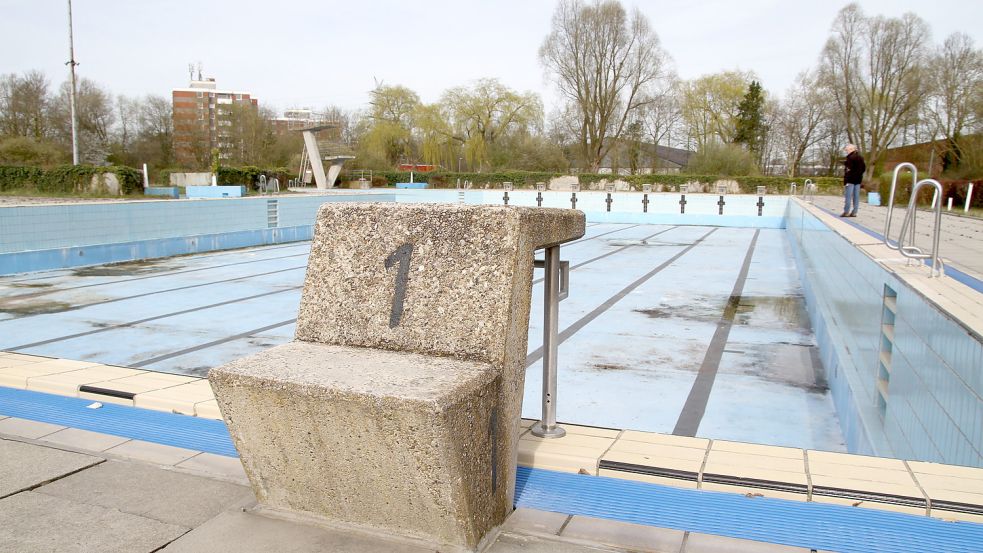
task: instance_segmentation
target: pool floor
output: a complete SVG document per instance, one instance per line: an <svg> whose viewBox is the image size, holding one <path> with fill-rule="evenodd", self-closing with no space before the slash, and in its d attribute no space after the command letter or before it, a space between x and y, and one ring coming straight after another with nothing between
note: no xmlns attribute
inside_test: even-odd
<svg viewBox="0 0 983 553"><path fill-rule="evenodd" d="M593 224L583 239L561 247L561 258L571 262L571 291L560 307L558 419L566 422L836 451L846 450L805 310L800 283L784 230L655 225ZM211 367L291 340L310 243L300 243L0 278L0 349L201 376ZM523 416L538 419L540 407L542 320L542 271L535 273Z"/></svg>

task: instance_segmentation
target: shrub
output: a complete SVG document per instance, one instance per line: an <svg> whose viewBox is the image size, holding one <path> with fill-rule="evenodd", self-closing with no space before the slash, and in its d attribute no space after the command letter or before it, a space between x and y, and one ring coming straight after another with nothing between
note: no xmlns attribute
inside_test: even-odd
<svg viewBox="0 0 983 553"><path fill-rule="evenodd" d="M730 144L711 143L706 145L690 158L688 168L692 172L698 174L730 176L757 175L759 171L750 152L738 145Z"/></svg>
<svg viewBox="0 0 983 553"><path fill-rule="evenodd" d="M260 175L265 175L267 179L278 178L280 182L281 189L285 189L288 181L292 177L292 173L289 169L281 167L275 168L263 168L252 166L228 167L230 166L218 166L217 171L217 183L220 185L245 185L251 189L256 189L258 185Z"/></svg>
<svg viewBox="0 0 983 553"><path fill-rule="evenodd" d="M94 175L113 174L117 177L122 195L142 189L142 173L132 168L123 166L60 165L47 170L33 167L0 167L0 190L23 189L27 191L35 190L39 192L68 194L73 193L87 194Z"/></svg>
<svg viewBox="0 0 983 553"><path fill-rule="evenodd" d="M18 166L46 166L54 164L62 157L62 153L52 144L45 142L39 142L27 137L10 137L0 141L0 164Z"/></svg>

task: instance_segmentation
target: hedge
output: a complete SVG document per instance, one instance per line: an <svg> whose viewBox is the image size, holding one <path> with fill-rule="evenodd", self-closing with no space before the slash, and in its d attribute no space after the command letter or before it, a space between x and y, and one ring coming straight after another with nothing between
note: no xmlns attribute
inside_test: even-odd
<svg viewBox="0 0 983 553"><path fill-rule="evenodd" d="M280 182L281 189L286 189L289 179L293 178L293 172L289 169L283 167L273 168L263 168L252 166L231 167L227 166L219 166L217 170L217 183L220 185L247 185L251 189L255 189L258 184L260 175L265 175L267 179L278 178Z"/></svg>
<svg viewBox="0 0 983 553"><path fill-rule="evenodd" d="M142 173L132 168L123 166L61 165L46 170L35 167L18 167L0 166L0 192L13 189L51 193L83 194L88 192L94 175L114 174L119 181L121 194L129 194L142 189Z"/></svg>
<svg viewBox="0 0 983 553"><path fill-rule="evenodd" d="M593 174L581 173L576 176L581 187L605 181L619 180L629 183L634 190L641 190L643 184L658 184L674 186L695 182L710 185L720 180L736 181L744 193L755 193L757 186L765 186L770 194L788 193L790 183L796 182L801 194L804 178L791 179L784 177L750 176L738 177L723 177L703 175L670 174L666 175L629 175ZM514 171L490 173L422 172L413 173L413 180L417 182L425 182L436 188L454 188L458 181L471 181L475 187L499 187L504 182L512 182L516 188L532 188L539 182L547 182L556 177L569 176L562 173L532 172ZM410 172L384 171L373 171L373 186L392 186L399 182L410 182ZM820 192L840 194L842 190L842 177L812 177Z"/></svg>

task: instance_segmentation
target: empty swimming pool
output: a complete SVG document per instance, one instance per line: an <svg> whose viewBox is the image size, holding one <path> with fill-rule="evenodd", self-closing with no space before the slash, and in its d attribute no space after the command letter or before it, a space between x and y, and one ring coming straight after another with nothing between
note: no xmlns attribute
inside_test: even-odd
<svg viewBox="0 0 983 553"><path fill-rule="evenodd" d="M805 310L801 286L784 230L640 224L591 224L584 238L561 248L561 257L571 263L571 292L560 308L558 417L560 421L839 451L845 448ZM291 340L310 243L298 243L0 278L0 349L202 376L212 366ZM541 370L541 271L536 271L523 416L538 418Z"/></svg>

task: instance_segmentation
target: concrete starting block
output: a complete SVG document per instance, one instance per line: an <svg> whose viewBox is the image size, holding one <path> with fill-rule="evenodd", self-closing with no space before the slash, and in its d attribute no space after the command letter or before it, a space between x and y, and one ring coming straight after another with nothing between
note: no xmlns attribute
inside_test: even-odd
<svg viewBox="0 0 983 553"><path fill-rule="evenodd" d="M512 510L535 249L574 240L584 235L584 214L573 210L486 206L379 204L324 204L319 210L297 324L296 341L213 369L208 376L257 498L264 508L307 515L328 523L423 541L440 547L473 550Z"/></svg>

